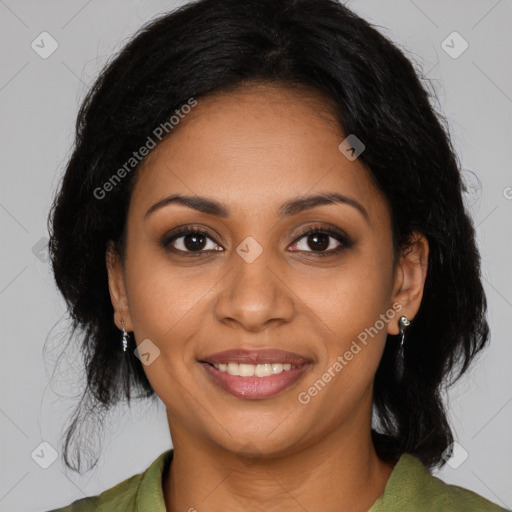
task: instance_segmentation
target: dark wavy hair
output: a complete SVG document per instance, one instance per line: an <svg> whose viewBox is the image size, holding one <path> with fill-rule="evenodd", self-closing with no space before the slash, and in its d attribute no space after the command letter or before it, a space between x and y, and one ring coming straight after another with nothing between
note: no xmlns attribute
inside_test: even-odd
<svg viewBox="0 0 512 512"><path fill-rule="evenodd" d="M467 190L460 173L460 164L451 142L447 120L430 104L435 95L424 87L430 84L403 51L362 18L335 0L198 0L148 22L105 67L85 97L77 116L75 144L49 215L51 265L57 285L65 299L72 322L72 335L79 329L87 383L64 438L64 461L69 468L80 472L82 424L90 414L99 417L123 399L156 397L139 360L134 354L135 342L131 333L129 350L123 354L109 296L105 254L110 240L122 257L124 253L124 232L129 202L138 165L113 187L104 199L93 192L104 185L162 123L191 98L198 99L215 92L228 92L248 82L312 88L330 102L344 134L355 134L367 146L359 158L368 169L375 185L388 200L391 213L394 257L407 248L412 231L423 232L429 243L428 270L420 308L408 331L401 372L396 336L389 336L374 382L374 417L378 420L372 434L377 453L384 460L395 463L403 452L414 454L428 467L443 466L453 438L441 393L468 369L470 362L488 341L489 329L485 316L487 304L481 281L480 262L473 225L463 202L462 192Z"/></svg>

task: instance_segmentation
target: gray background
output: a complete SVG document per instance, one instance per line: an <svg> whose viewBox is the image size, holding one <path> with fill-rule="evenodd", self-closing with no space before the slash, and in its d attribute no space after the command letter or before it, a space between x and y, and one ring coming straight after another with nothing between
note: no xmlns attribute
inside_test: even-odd
<svg viewBox="0 0 512 512"><path fill-rule="evenodd" d="M47 236L46 220L52 197L71 149L75 119L79 102L106 61L144 23L160 12L172 9L178 2L158 0L114 0L105 2L77 0L30 1L0 0L0 40L1 171L0 216L2 243L0 274L0 297L2 336L0 419L1 435L0 511L40 511L64 505L80 497L96 494L145 469L171 443L162 402L151 409L147 404L114 410L105 434L98 469L83 476L63 470L60 454L62 432L80 389L81 367L75 350L68 353L49 381L66 332L65 306L53 283L44 248ZM450 483L461 485L511 509L512 505L512 378L510 370L512 319L512 193L511 152L512 86L510 60L512 45L512 4L510 0L437 1L418 0L354 0L346 3L403 47L433 81L442 111L449 119L454 145L460 156L470 191L466 199L474 219L483 261L484 284L488 297L492 342L468 375L448 393L450 415L457 441L470 456L457 468L447 466L435 475ZM440 44L455 30L470 44L467 50L455 59L448 55ZM45 30L59 43L56 52L43 60L30 45ZM48 442L60 456L46 470L30 454L41 453L40 443ZM460 51L462 41L447 39L453 51ZM43 359L43 346L48 338L47 353Z"/></svg>

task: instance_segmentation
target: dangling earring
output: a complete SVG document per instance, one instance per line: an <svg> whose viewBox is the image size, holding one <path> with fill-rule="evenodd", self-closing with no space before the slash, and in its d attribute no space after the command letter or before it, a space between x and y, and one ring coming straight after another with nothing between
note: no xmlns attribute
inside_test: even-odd
<svg viewBox="0 0 512 512"><path fill-rule="evenodd" d="M410 324L409 320L406 316L402 316L399 318L398 325L400 330L401 338L401 342L398 348L397 368L398 370L399 379L403 379L405 367L404 358L404 343L405 331Z"/></svg>
<svg viewBox="0 0 512 512"><path fill-rule="evenodd" d="M123 352L126 352L128 343L128 337L129 337L127 332L125 329L124 325L124 321L121 319L122 326L123 332L122 340L123 348Z"/></svg>
<svg viewBox="0 0 512 512"><path fill-rule="evenodd" d="M399 319L399 323L398 321L401 337L401 347L403 348L404 339L405 335L405 331L410 324L410 320L405 316L401 316Z"/></svg>

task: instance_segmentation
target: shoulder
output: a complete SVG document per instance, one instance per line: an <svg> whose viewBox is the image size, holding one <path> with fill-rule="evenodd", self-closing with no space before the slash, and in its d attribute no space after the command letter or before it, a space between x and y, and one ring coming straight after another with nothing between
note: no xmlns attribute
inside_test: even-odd
<svg viewBox="0 0 512 512"><path fill-rule="evenodd" d="M465 512L469 510L476 512L502 512L507 510L472 491L455 485L448 484L431 474L419 459L410 454L403 454L393 470L383 493L368 512L382 512L406 510L410 512L416 511L427 512Z"/></svg>
<svg viewBox="0 0 512 512"><path fill-rule="evenodd" d="M140 473L129 478L96 496L92 496L76 500L69 505L62 508L54 509L47 512L71 512L106 511L127 510L134 509L136 493L142 477L143 473Z"/></svg>
<svg viewBox="0 0 512 512"><path fill-rule="evenodd" d="M433 507L436 506L435 510L440 510L448 512L455 512L471 510L481 512L502 512L507 510L476 493L468 489L458 486L446 483L434 476L430 476L431 480L431 484L430 488L432 492L431 501Z"/></svg>
<svg viewBox="0 0 512 512"><path fill-rule="evenodd" d="M149 503L155 512L159 512L163 503L163 493L161 485L162 474L166 465L171 461L173 449L164 452L144 471L127 479L97 495L76 500L64 507L50 510L49 512L125 512L146 509L145 505ZM161 510L165 511L165 507Z"/></svg>

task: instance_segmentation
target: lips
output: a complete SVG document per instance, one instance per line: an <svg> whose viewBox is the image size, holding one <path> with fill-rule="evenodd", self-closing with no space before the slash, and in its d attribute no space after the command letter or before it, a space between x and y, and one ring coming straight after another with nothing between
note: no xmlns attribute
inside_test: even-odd
<svg viewBox="0 0 512 512"><path fill-rule="evenodd" d="M246 364L269 364L273 363L288 364L295 366L299 366L311 362L310 360L298 354L281 350L275 349L247 350L239 349L232 349L206 356L202 361L212 364L227 364L231 362Z"/></svg>
<svg viewBox="0 0 512 512"><path fill-rule="evenodd" d="M312 361L298 354L275 349L246 350L240 349L233 349L210 355L199 361L213 383L225 391L236 397L246 399L263 399L272 397L290 387L298 381L311 365ZM274 364L274 368L278 365L286 365L286 370L275 374L260 376L251 376L233 375L221 369L224 365L228 365L235 362L235 366L242 365L268 366Z"/></svg>

